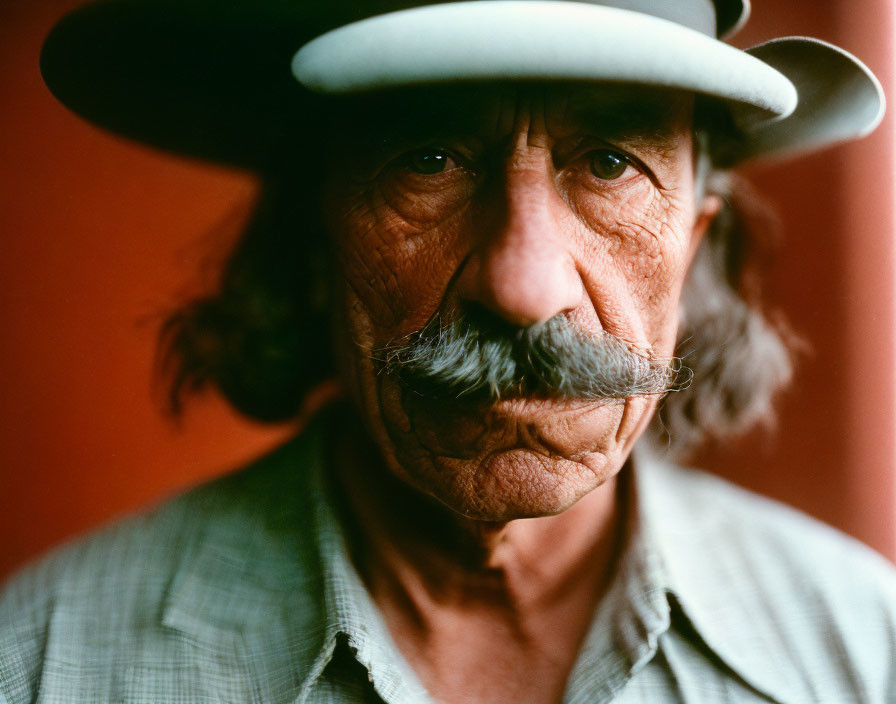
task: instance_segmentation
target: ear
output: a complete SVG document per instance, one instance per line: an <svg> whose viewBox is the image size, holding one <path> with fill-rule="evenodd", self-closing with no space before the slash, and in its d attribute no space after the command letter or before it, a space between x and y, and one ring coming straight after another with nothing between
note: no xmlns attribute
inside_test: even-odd
<svg viewBox="0 0 896 704"><path fill-rule="evenodd" d="M699 206L696 214L689 244L687 256L687 265L689 268L691 264L700 244L708 231L712 223L721 210L723 203L722 198L717 195L711 194L705 196Z"/></svg>

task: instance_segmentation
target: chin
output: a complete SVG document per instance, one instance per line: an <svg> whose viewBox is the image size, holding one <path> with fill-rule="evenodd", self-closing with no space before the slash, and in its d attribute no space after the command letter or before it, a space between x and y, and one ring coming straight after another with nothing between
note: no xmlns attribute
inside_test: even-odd
<svg viewBox="0 0 896 704"><path fill-rule="evenodd" d="M474 405L451 401L437 401L403 391L384 377L379 382L379 416L384 432L379 443L385 460L397 476L460 514L481 521L500 521L554 515L564 512L585 495L608 480L622 467L636 436L649 418L655 400L637 397L621 401L595 401L515 398Z"/></svg>
<svg viewBox="0 0 896 704"><path fill-rule="evenodd" d="M420 487L456 512L470 519L492 522L504 522L517 519L556 515L565 511L580 499L615 474L615 470L598 452L586 462L546 456L528 449L512 449L492 453L474 460L459 460L439 459L436 464L436 473L412 478Z"/></svg>

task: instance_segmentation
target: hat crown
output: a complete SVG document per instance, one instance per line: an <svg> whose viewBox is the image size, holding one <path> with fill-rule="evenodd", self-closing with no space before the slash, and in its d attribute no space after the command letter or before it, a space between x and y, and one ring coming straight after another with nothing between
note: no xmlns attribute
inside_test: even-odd
<svg viewBox="0 0 896 704"><path fill-rule="evenodd" d="M724 37L739 28L745 20L749 10L749 3L745 0L570 0L581 3L638 12L674 22L712 37ZM346 24L379 15L418 7L454 3L464 0L377 0L360 4L352 1L341 3L337 0L335 8L333 2L326 3L326 15L330 18L338 17L338 24Z"/></svg>

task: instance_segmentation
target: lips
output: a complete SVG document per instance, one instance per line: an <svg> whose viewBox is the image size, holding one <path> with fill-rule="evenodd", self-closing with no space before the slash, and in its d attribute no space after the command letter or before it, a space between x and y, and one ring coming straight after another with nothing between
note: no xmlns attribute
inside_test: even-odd
<svg viewBox="0 0 896 704"><path fill-rule="evenodd" d="M587 401L518 396L514 398L473 402L468 399L447 400L430 398L386 382L398 392L404 422L390 423L395 429L404 425L404 434L411 435L428 452L435 456L470 459L483 454L518 449L529 449L540 454L581 455L593 448L595 435L604 436L603 426L615 428L626 404L620 400Z"/></svg>

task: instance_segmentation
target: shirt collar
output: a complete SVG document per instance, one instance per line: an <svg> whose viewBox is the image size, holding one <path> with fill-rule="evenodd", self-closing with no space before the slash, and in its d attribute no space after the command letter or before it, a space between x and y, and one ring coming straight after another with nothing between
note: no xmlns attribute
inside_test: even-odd
<svg viewBox="0 0 896 704"><path fill-rule="evenodd" d="M640 489L633 476L635 467L627 467L620 478L626 485L620 495L624 497L624 524L625 546L609 588L601 600L567 684L571 704L593 704L610 701L632 676L655 656L660 638L670 627L670 612L666 572L657 552L644 534L640 508Z"/></svg>
<svg viewBox="0 0 896 704"><path fill-rule="evenodd" d="M634 454L639 532L642 549L652 555L649 559L664 582L665 592L689 622L694 632L722 662L748 685L774 702L790 702L801 700L789 685L786 671L776 654L781 644L758 627L761 622L752 606L756 596L753 582L744 579L744 570L750 567L737 556L740 547L717 519L707 520L694 496L721 485L722 480L700 472L680 468L660 458L647 448L639 447Z"/></svg>
<svg viewBox="0 0 896 704"><path fill-rule="evenodd" d="M410 666L400 654L382 617L351 561L343 529L325 486L323 468L319 461L309 476L315 506L316 534L324 585L325 625L328 647L323 650L316 664L303 684L301 702L310 694L339 643L337 636L345 636L344 647L349 647L360 664L367 669L370 680L380 697L387 703L431 702L429 696Z"/></svg>

